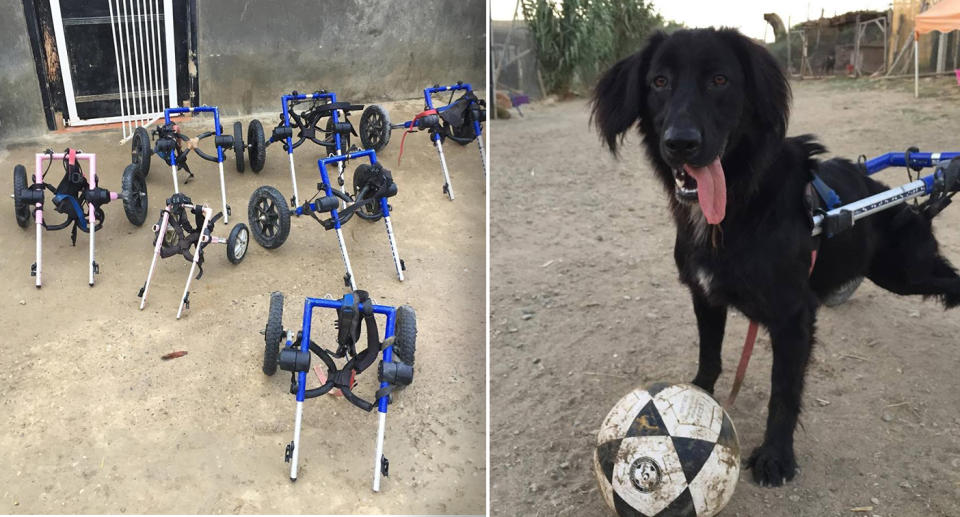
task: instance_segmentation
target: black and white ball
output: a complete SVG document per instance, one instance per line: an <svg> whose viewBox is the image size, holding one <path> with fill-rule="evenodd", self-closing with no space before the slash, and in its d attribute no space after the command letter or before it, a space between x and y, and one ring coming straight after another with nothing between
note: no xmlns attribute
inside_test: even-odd
<svg viewBox="0 0 960 517"><path fill-rule="evenodd" d="M710 517L722 510L731 499L739 477L740 465L740 448L733 422L711 395L691 384L655 384L645 389L638 388L621 399L608 414L599 432L595 458L595 470L602 493L608 505L623 517Z"/></svg>

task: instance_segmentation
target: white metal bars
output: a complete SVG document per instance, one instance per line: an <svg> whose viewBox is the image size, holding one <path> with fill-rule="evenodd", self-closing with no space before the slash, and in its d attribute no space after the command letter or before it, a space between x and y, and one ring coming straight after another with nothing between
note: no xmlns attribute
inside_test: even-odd
<svg viewBox="0 0 960 517"><path fill-rule="evenodd" d="M71 94L67 95L71 120L70 125L79 125L112 122L121 122L122 134L121 143L131 139L136 128L148 126L163 116L164 108L177 106L175 52L174 45L172 0L162 0L162 11L160 0L106 0L109 6L119 89L120 115L95 119L79 120L75 108L76 103Z"/></svg>

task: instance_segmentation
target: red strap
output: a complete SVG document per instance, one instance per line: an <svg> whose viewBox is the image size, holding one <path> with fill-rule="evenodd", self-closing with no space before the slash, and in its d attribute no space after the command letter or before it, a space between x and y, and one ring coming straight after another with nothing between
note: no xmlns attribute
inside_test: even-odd
<svg viewBox="0 0 960 517"><path fill-rule="evenodd" d="M725 404L728 409L732 407L744 379L756 339L758 330L758 324L751 320L749 324L747 333L731 392ZM817 253L816 249L811 252L811 263L808 275L812 273L816 261Z"/></svg>
<svg viewBox="0 0 960 517"><path fill-rule="evenodd" d="M69 165L75 165L76 163L76 150L72 148L68 149L68 161Z"/></svg>
<svg viewBox="0 0 960 517"><path fill-rule="evenodd" d="M401 139L400 152L398 156L398 168L400 165L400 161L402 157L405 138L407 134L413 131L416 126L416 123L419 119L429 115L436 115L437 113L436 109L429 109L417 114L413 119L410 126L403 134Z"/></svg>

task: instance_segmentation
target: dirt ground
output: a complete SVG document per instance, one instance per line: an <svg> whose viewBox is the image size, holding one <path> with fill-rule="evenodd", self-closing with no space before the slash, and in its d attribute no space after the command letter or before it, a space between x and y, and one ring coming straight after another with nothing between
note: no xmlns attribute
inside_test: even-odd
<svg viewBox="0 0 960 517"><path fill-rule="evenodd" d="M141 313L137 293L145 280L152 253L152 229L165 200L173 192L170 171L155 156L147 182L150 206L147 224L137 229L125 219L120 201L105 206L106 222L96 241L101 272L93 289L87 285L87 236L82 233L72 249L68 231L44 233L44 288L37 290L28 269L34 261L34 230L17 227L10 200L0 230L0 271L6 294L0 298L2 426L0 443L0 513L376 513L480 514L485 506L485 205L480 162L476 147L447 146L447 158L458 198L451 203L443 193L440 163L425 134L409 135L399 167L400 132L380 156L398 183L400 195L391 199L393 222L407 278L402 284L396 279L383 222L350 221L343 231L360 289L369 290L377 303L415 306L419 333L415 383L398 397L388 413L385 452L391 467L378 495L371 490L377 418L332 395L305 402L299 481L291 484L283 447L292 440L295 402L286 371L269 378L261 372L264 324L271 290L286 293L284 326L299 328L304 296L340 298L344 271L335 236L309 218L294 219L289 240L279 250L267 251L251 240L246 259L235 267L227 261L224 245L209 246L203 277L191 285L190 309L179 322L174 317L190 265L180 256L160 261L147 306ZM119 191L122 171L130 158L128 144L118 145L120 130L65 134L8 146L0 152L0 165L8 176L17 162L32 168L33 153L73 146L97 153L102 186ZM231 152L225 165L228 202L234 208L229 227L246 220L248 196L260 185L271 184L287 196L292 195L286 155L281 146L272 145L262 173L236 173ZM189 162L197 177L181 189L194 200L220 207L217 165L191 156ZM308 143L295 151L300 193L305 198L317 190L319 148ZM315 310L313 341L335 347L334 311ZM396 122L422 110L422 99L386 104ZM370 400L377 386L375 366L360 376L357 393ZM212 127L212 118L199 116L184 127L191 136ZM161 362L160 356L177 349L190 352L185 357ZM63 169L55 163L47 180L58 183ZM278 114L261 116L269 133ZM220 222L216 234L226 238L229 229ZM50 221L62 220L52 209L46 211Z"/></svg>
<svg viewBox="0 0 960 517"><path fill-rule="evenodd" d="M582 100L524 107L525 116L492 123L493 164L491 229L491 507L494 516L564 516L609 515L592 471L596 434L607 411L633 387L657 381L690 381L696 371L697 333L689 293L678 281L672 253L675 230L666 210L667 201L642 153L637 135L628 136L620 161L609 156L588 124L587 104ZM935 302L889 294L867 281L847 304L819 312L817 339L795 445L802 472L783 488L759 488L745 470L725 516L960 516L960 396L956 395L960 312L944 312ZM914 101L911 83L856 83L844 80L795 82L790 134L816 133L834 155L856 158L917 146L926 151L956 150L957 86L953 77L924 82L921 99ZM771 356L768 337L762 334L732 415L745 454L761 443L768 397ZM716 393L728 394L748 323L742 315L730 313L723 355L725 366ZM936 219L935 230L945 255L960 265L960 229L953 224L960 215L952 206ZM879 177L890 185L906 183L904 169L884 171ZM854 514L853 507L872 507Z"/></svg>

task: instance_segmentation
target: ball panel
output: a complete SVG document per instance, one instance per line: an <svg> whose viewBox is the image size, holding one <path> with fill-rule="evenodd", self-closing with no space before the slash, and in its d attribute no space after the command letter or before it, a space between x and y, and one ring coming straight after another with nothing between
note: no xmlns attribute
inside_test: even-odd
<svg viewBox="0 0 960 517"><path fill-rule="evenodd" d="M740 469L740 461L739 452L725 446L717 445L694 479L689 484L689 490L693 498L697 513L701 517L712 517L721 511L731 499L739 479Z"/></svg>
<svg viewBox="0 0 960 517"><path fill-rule="evenodd" d="M667 436L670 434L654 404L651 400L643 407L634 419L626 433L626 437L651 436Z"/></svg>
<svg viewBox="0 0 960 517"><path fill-rule="evenodd" d="M604 421L598 434L598 444L615 439L620 439L625 437L636 416L641 410L651 399L651 395L642 389L638 388L620 399L608 414Z"/></svg>
<svg viewBox="0 0 960 517"><path fill-rule="evenodd" d="M678 437L672 437L673 444L681 463L685 477L688 482L695 478L711 455L714 448L714 443L701 440Z"/></svg>
<svg viewBox="0 0 960 517"><path fill-rule="evenodd" d="M698 517L694 502L689 489L685 489L668 507L657 513L655 517Z"/></svg>
<svg viewBox="0 0 960 517"><path fill-rule="evenodd" d="M724 411L723 415L723 419L720 432L717 439L717 444L729 448L733 450L738 457L740 454L740 450L739 443L734 424L728 415Z"/></svg>
<svg viewBox="0 0 960 517"><path fill-rule="evenodd" d="M678 384L665 389L652 398L671 436L698 439L715 442L721 429L723 411L719 404L708 394L695 386L688 384Z"/></svg>
<svg viewBox="0 0 960 517"><path fill-rule="evenodd" d="M610 473L604 473L599 457L599 450L595 450L594 455L594 470L597 478L601 493L608 506L611 508L615 508L614 500L613 497L614 495L610 479L612 475L612 463L610 466Z"/></svg>
<svg viewBox="0 0 960 517"><path fill-rule="evenodd" d="M610 506L616 511L619 516L624 517L651 517L633 508L614 492L613 496L614 504Z"/></svg>
<svg viewBox="0 0 960 517"><path fill-rule="evenodd" d="M655 515L667 507L688 486L680 462L670 437L652 436L626 438L621 442L613 472L612 483L614 492L631 507L647 515Z"/></svg>
<svg viewBox="0 0 960 517"><path fill-rule="evenodd" d="M612 440L598 445L595 451L595 457L599 471L604 476L608 483L612 483L612 475L622 440Z"/></svg>

